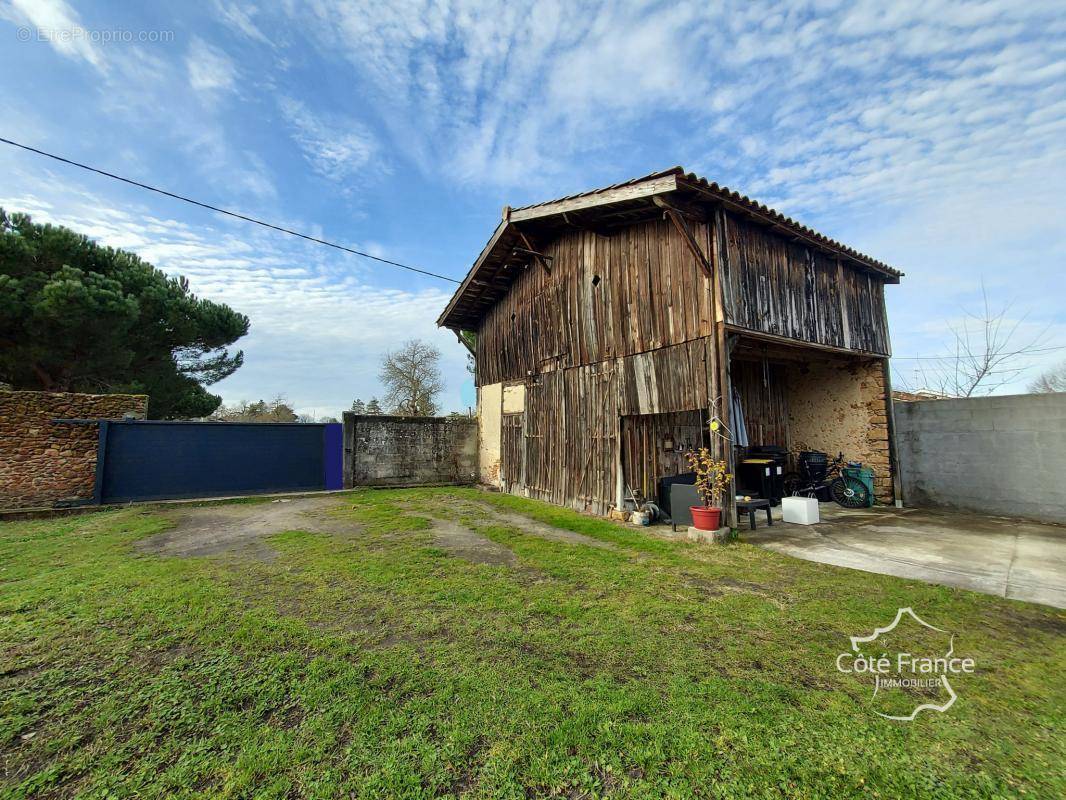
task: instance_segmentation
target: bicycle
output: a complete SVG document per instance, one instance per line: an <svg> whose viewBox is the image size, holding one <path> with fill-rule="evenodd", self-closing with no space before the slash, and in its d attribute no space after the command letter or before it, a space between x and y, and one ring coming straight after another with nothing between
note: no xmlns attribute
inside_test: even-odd
<svg viewBox="0 0 1066 800"><path fill-rule="evenodd" d="M862 508L869 505L870 493L867 485L857 478L843 474L844 467L861 467L863 463L845 461L843 453L839 452L837 457L830 462L823 477L819 478L811 475L806 462L801 462L801 472L786 473L781 480L785 496L797 496L816 497L820 492L828 487L829 496L839 505L846 508Z"/></svg>

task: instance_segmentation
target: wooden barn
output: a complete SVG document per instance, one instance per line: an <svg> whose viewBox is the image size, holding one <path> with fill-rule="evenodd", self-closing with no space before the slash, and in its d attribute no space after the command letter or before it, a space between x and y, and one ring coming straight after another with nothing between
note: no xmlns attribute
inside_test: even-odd
<svg viewBox="0 0 1066 800"><path fill-rule="evenodd" d="M883 291L885 283L898 283L902 273L814 231L746 197L677 168L607 187L521 208L509 208L437 322L473 344L478 392L481 480L510 492L604 515L632 494L657 501L661 479L687 471L684 451L706 443L738 467L753 453L793 454L809 448L863 461L874 469L877 498L890 502L893 492L888 373L889 339ZM718 418L731 440L708 434L708 420Z"/></svg>

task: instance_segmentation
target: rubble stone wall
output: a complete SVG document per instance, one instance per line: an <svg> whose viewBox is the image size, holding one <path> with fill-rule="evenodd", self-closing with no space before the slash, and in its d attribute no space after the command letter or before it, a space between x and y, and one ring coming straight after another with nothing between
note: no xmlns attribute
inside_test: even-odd
<svg viewBox="0 0 1066 800"><path fill-rule="evenodd" d="M120 419L128 415L143 419L147 413L148 397L141 395L100 395L22 391L0 391L0 509L35 508L91 500L94 490L99 432L97 424L75 424L54 422L61 419L70 420Z"/></svg>

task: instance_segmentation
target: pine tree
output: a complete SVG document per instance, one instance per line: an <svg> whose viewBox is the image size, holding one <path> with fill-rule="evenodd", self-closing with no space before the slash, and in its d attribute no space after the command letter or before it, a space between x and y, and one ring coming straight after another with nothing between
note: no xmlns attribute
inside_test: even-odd
<svg viewBox="0 0 1066 800"><path fill-rule="evenodd" d="M380 415L383 413L381 405L377 398L373 397L367 404L365 410L367 415Z"/></svg>
<svg viewBox="0 0 1066 800"><path fill-rule="evenodd" d="M226 349L249 331L249 319L227 306L197 297L184 278L170 277L133 254L103 246L65 227L36 224L26 214L9 214L0 207L0 381L20 390L42 390L52 392L136 392L150 395L149 413L152 418L172 419L206 417L220 407L221 399L204 388L234 373L243 363L243 353Z"/></svg>
<svg viewBox="0 0 1066 800"><path fill-rule="evenodd" d="M367 413L367 406L362 400L357 398L352 403L350 411L357 415L363 415Z"/></svg>

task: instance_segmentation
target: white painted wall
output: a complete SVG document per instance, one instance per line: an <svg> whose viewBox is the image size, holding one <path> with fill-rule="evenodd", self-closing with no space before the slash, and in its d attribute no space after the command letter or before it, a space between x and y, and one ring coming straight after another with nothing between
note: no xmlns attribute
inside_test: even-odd
<svg viewBox="0 0 1066 800"><path fill-rule="evenodd" d="M523 413L525 410L525 402L526 388L525 384L520 383L518 384L508 384L503 387L502 409L504 414L517 413Z"/></svg>
<svg viewBox="0 0 1066 800"><path fill-rule="evenodd" d="M478 392L479 472L479 480L483 483L495 486L500 486L501 441L503 398L503 383L497 383L480 387Z"/></svg>

